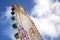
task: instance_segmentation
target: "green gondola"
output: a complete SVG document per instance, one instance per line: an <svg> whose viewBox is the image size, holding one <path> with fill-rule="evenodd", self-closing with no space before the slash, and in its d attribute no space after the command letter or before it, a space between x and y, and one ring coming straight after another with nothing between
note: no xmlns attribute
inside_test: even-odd
<svg viewBox="0 0 60 40"><path fill-rule="evenodd" d="M12 26L14 29L17 28L16 22L15 24L12 25Z"/></svg>
<svg viewBox="0 0 60 40"><path fill-rule="evenodd" d="M14 15L11 19L14 21L15 19Z"/></svg>

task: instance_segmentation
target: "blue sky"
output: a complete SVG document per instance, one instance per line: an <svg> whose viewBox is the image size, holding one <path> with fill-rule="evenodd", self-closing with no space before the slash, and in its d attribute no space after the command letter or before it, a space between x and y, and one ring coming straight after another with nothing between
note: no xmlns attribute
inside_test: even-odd
<svg viewBox="0 0 60 40"><path fill-rule="evenodd" d="M7 6L10 6L15 3L21 4L29 13L34 4L33 0L0 0L0 12L5 11Z"/></svg>
<svg viewBox="0 0 60 40"><path fill-rule="evenodd" d="M10 10L9 7L11 7L13 3L14 4L14 3L17 3L23 6L24 8L28 12L28 14L34 16L34 17L38 17L38 18L35 18L35 20L34 20L34 18L33 19L34 21L38 21L38 22L35 22L35 24L37 24L37 26L38 26L38 23L40 24L39 22L40 22L40 19L43 20L41 21L44 24L42 21L44 21L45 22L44 20L47 20L43 18L41 18L43 13L44 14L45 10L48 10L49 9L49 7L47 7L48 4L46 5L45 6L42 4L44 7L43 7L44 9L39 9L40 6L39 5L42 5L39 3L40 1L39 0L37 2L36 1L34 2L34 0L0 0L0 40L14 40L14 38L12 39L13 36L13 34L15 34L17 32L17 29L16 30L13 29L11 25L14 23L14 22L10 19L11 17L9 17L9 15L8 16L6 16L7 13L11 11L8 11L9 10ZM50 28L51 29L51 32L48 33L48 29L44 29L42 28L43 26L40 28L42 32L43 32L42 35L43 36L44 40L60 40L60 35L59 36L57 35L57 37L53 37L53 39L52 39L52 35L56 35L55 33L55 31L52 30L53 29L55 30L54 28L56 27L52 27L52 28L51 27L45 27L45 28ZM56 24L55 21L53 21L55 25ZM50 20L51 18L48 16L49 18L48 19ZM47 7L47 9L45 9L45 6ZM37 12L35 12L35 9L38 9L36 10ZM60 33L60 31L58 32L57 33L59 34ZM40 11L42 14L39 14ZM55 26L58 26L59 25L60 26L60 24L57 25ZM56 0L52 2L56 2ZM46 17L46 15L45 16L43 15L44 17ZM43 34L44 33L46 32L46 34ZM51 34L51 32L54 34ZM49 15L51 15L50 13ZM56 29L57 31L58 29ZM15 32L13 33L13 31ZM34 14L37 13L37 14ZM39 27L36 27L39 28ZM39 11L39 10L41 10ZM58 15L60 15L58 14ZM38 19L38 18L40 18ZM44 30L46 30L44 31ZM44 1L44 0L43 1ZM41 2L42 3L42 2ZM8 9L8 10L7 10ZM38 10L38 11L37 10ZM8 12L7 11L8 11ZM38 15L39 14L39 15ZM54 16L55 17L55 16ZM50 18L50 19L49 18ZM46 21L47 22L47 21ZM48 25L48 24L47 24ZM60 27L59 27L60 28ZM42 29L41 28L42 28ZM50 36L51 35L51 36Z"/></svg>

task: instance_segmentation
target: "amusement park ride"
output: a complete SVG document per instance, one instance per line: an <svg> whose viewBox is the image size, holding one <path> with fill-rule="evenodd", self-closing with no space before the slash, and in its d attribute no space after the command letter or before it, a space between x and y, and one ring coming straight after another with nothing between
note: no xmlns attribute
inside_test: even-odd
<svg viewBox="0 0 60 40"><path fill-rule="evenodd" d="M14 36L15 36L15 37L17 40L43 40L43 39L41 35L35 26L31 18L28 15L24 9L21 5L18 5L18 4L13 4L11 10L12 10L11 14L12 14L12 18L11 19L14 21L14 20L16 20L16 23L11 26L15 29L18 29L18 33L16 33ZM15 15L16 14L16 15ZM15 16L14 15L15 15Z"/></svg>

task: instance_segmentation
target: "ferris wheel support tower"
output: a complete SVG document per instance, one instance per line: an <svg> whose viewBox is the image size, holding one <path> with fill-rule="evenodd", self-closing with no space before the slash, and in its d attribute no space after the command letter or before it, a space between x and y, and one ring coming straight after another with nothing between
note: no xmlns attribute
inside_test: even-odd
<svg viewBox="0 0 60 40"><path fill-rule="evenodd" d="M43 40L42 36L41 35L35 26L35 25L32 20L28 15L22 6L17 4L13 4L11 10L13 11L11 13L12 15L17 14L11 18L13 21L16 20L16 23L12 25L14 29L17 28L18 29L18 33L15 34L15 38L18 40L18 39L23 40Z"/></svg>

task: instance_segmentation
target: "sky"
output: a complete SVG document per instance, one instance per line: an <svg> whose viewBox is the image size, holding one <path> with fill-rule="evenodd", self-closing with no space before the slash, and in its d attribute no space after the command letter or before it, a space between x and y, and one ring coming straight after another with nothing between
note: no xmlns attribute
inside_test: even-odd
<svg viewBox="0 0 60 40"><path fill-rule="evenodd" d="M14 34L18 32L17 29L13 29L12 26L12 24L16 22L15 21L13 22L11 19L11 15L12 17L11 12L11 8L12 4L17 3L23 6L26 11L28 14L29 16L30 14L30 16L34 22L37 28L41 34L44 40L60 40L60 0L0 0L0 40L17 40L14 38Z"/></svg>

